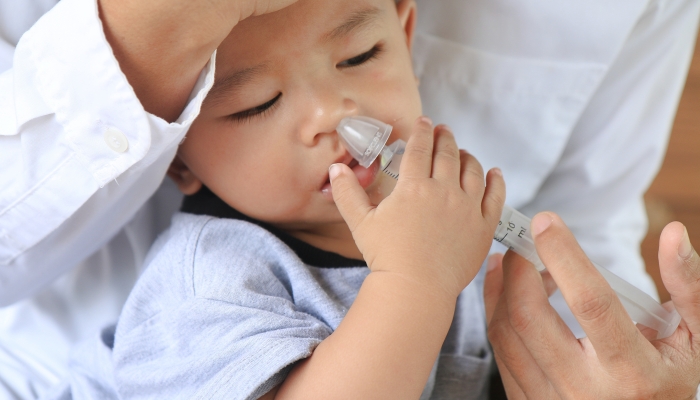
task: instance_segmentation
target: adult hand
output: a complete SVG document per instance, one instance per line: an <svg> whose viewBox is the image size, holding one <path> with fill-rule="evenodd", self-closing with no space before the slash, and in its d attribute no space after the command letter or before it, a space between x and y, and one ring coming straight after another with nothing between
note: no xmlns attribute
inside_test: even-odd
<svg viewBox="0 0 700 400"><path fill-rule="evenodd" d="M538 253L588 337L577 340L551 306L540 275L526 260L509 251L501 262L498 258L489 260L492 268L486 276L485 293L489 337L494 349L498 366L509 398L558 399L694 399L700 378L700 259L691 246L684 226L676 222L669 224L661 234L659 256L662 278L676 308L683 319L675 333L668 338L650 341L648 333L634 325L611 288L593 266L559 217L551 213L540 213L532 219L532 230Z"/></svg>
<svg viewBox="0 0 700 400"><path fill-rule="evenodd" d="M104 31L123 72L146 110L169 121L174 121L182 111L202 69L218 46L228 35L236 24L247 17L273 12L292 4L298 0L211 0L207 1L185 0L98 0Z"/></svg>

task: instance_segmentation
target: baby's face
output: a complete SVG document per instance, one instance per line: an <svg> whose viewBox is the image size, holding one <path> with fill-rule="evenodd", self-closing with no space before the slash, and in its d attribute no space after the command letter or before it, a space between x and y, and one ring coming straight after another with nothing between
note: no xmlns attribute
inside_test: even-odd
<svg viewBox="0 0 700 400"><path fill-rule="evenodd" d="M195 177L231 206L247 215L288 230L306 230L343 222L329 192L328 167L338 162L349 164L353 161L341 144L335 129L342 118L354 115L370 116L394 125L391 141L400 137L405 140L414 121L422 113L416 79L412 70L409 45L415 14L413 0L405 0L397 5L391 0L302 0L279 12L243 20L217 50L216 82L179 152L180 158ZM377 184L376 168L364 169L358 166L355 171L362 185L370 191Z"/></svg>

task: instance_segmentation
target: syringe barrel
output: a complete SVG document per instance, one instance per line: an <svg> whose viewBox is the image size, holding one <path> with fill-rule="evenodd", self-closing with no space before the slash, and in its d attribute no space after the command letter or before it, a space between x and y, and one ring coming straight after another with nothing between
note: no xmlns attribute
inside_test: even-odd
<svg viewBox="0 0 700 400"><path fill-rule="evenodd" d="M676 329L681 319L679 314L674 310L670 312L665 309L653 298L608 270L593 264L616 293L623 306L630 316L632 320L657 331L657 338L663 338L671 335ZM505 205L494 238L535 265L537 269L541 271L545 268L536 251L530 231L530 219L519 212Z"/></svg>
<svg viewBox="0 0 700 400"><path fill-rule="evenodd" d="M530 219L511 207L504 205L501 217L494 236L494 240L498 241L521 256L529 261L540 271L544 270L545 268L538 256L535 248L534 241L530 232Z"/></svg>

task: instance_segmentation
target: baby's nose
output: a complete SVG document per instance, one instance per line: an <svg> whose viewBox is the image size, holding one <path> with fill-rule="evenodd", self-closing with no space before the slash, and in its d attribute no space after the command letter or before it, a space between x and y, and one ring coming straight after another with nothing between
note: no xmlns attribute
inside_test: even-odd
<svg viewBox="0 0 700 400"><path fill-rule="evenodd" d="M358 111L358 107L355 101L347 97L340 99L320 101L315 106L312 114L309 120L310 122L304 130L302 140L306 144L311 145L315 144L319 139L319 135L328 134L336 135L336 128L342 119L350 116L357 115Z"/></svg>

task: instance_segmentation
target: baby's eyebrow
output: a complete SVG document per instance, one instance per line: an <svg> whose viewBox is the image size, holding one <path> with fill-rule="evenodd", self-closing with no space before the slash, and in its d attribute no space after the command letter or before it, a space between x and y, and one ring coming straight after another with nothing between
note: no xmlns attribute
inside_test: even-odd
<svg viewBox="0 0 700 400"><path fill-rule="evenodd" d="M252 67L250 67L235 71L225 76L220 79L216 79L205 100L208 103L212 105L224 100L226 94L244 85L254 79L256 75L262 73L268 69L268 64L263 63Z"/></svg>
<svg viewBox="0 0 700 400"><path fill-rule="evenodd" d="M356 29L372 23L376 21L383 10L376 7L372 7L355 12L342 24L324 36L324 40L331 41L347 35Z"/></svg>

